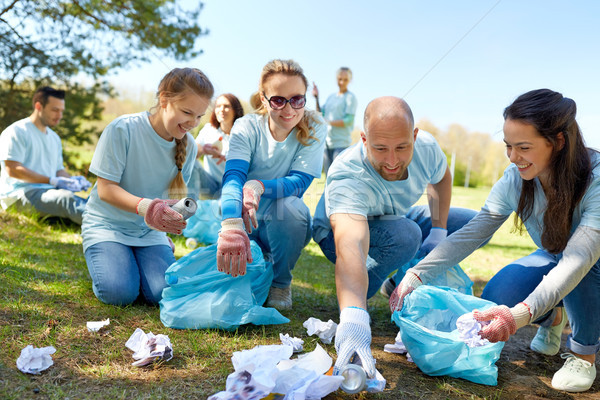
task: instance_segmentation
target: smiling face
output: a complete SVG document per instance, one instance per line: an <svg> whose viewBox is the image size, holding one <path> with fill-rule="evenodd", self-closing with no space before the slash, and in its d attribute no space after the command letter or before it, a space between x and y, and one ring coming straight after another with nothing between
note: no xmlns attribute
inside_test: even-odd
<svg viewBox="0 0 600 400"><path fill-rule="evenodd" d="M288 101L284 108L280 110L273 110L265 97L281 96L287 99L300 95L301 96L305 95L307 89L301 77L297 76L291 76L279 73L273 75L263 84L264 94L261 94L261 100L269 115L269 127L272 134L277 140L283 140L301 120L305 112L304 108L297 109L293 109Z"/></svg>
<svg viewBox="0 0 600 400"><path fill-rule="evenodd" d="M189 92L182 96L178 96L175 100L160 96L160 110L154 115L156 116L152 124L157 133L164 139L170 141L174 139L182 139L186 133L198 125L210 102L209 98Z"/></svg>
<svg viewBox="0 0 600 400"><path fill-rule="evenodd" d="M414 142L418 132L418 128L413 128L408 118L395 118L377 119L370 119L367 126L365 128L367 133L361 133L361 137L363 141L366 151L368 160L376 171L381 175L383 179L390 181L403 180L408 177L407 169L412 159L414 148Z"/></svg>
<svg viewBox="0 0 600 400"><path fill-rule="evenodd" d="M227 98L221 95L215 102L215 113L217 121L221 124L226 123L231 124L233 123L234 115L233 107Z"/></svg>
<svg viewBox="0 0 600 400"><path fill-rule="evenodd" d="M521 177L525 180L530 180L538 177L543 186L545 186L549 172L550 162L554 149L552 143L538 133L534 126L518 120L506 119L504 125L504 141L506 144L507 155L511 162L517 166Z"/></svg>

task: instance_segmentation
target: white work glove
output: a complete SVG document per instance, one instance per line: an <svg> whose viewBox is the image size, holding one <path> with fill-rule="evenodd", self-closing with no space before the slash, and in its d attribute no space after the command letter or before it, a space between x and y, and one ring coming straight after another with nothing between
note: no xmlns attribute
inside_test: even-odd
<svg viewBox="0 0 600 400"><path fill-rule="evenodd" d="M418 258L422 258L424 257L443 240L447 237L447 230L443 228L432 227L429 234L423 242L416 256Z"/></svg>
<svg viewBox="0 0 600 400"><path fill-rule="evenodd" d="M55 176L49 179L50 184L58 189L64 189L76 192L80 190L80 183L76 180L72 178L60 177Z"/></svg>
<svg viewBox="0 0 600 400"><path fill-rule="evenodd" d="M389 304L391 312L399 311L402 309L403 305L404 298L416 288L422 285L421 279L414 273L409 268L399 285L395 289L392 293L389 299Z"/></svg>
<svg viewBox="0 0 600 400"><path fill-rule="evenodd" d="M340 322L336 331L335 342L335 346L337 354L337 359L334 366L333 375L338 375L345 366L349 364L355 353L359 358L366 373L369 378L374 378L376 373L375 362L370 349L371 341L370 317L365 309L353 307L345 307L340 314Z"/></svg>

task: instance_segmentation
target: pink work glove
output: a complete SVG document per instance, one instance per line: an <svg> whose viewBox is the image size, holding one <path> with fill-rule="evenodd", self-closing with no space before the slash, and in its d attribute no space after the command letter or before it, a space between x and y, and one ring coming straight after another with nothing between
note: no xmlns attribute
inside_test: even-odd
<svg viewBox="0 0 600 400"><path fill-rule="evenodd" d="M161 231L179 235L186 226L186 222L181 214L171 208L171 206L178 202L178 200L172 199L156 199L152 200L147 198L142 198L138 203L136 209L137 214L144 217L145 222L150 228Z"/></svg>
<svg viewBox="0 0 600 400"><path fill-rule="evenodd" d="M389 300L389 304L391 312L399 311L402 309L403 305L404 298L416 288L422 285L421 279L409 269L400 283L395 289L392 293Z"/></svg>
<svg viewBox="0 0 600 400"><path fill-rule="evenodd" d="M229 218L222 221L221 225L221 229L217 243L217 267L219 271L229 274L233 277L241 276L245 275L247 262L253 262L252 257L250 243L248 236L244 231L243 223L241 218Z"/></svg>
<svg viewBox="0 0 600 400"><path fill-rule="evenodd" d="M243 200L242 217L245 228L248 234L252 233L252 228L256 229L258 226L256 215L258 209L261 196L264 192L264 186L262 182L258 180L251 180L246 182L243 188Z"/></svg>
<svg viewBox="0 0 600 400"><path fill-rule="evenodd" d="M518 329L528 324L530 320L531 316L528 306L524 303L518 303L515 307L509 308L505 305L495 306L484 311L474 310L473 315L474 319L482 322L491 321L489 325L485 326L480 333L482 338L487 339L491 342L507 341L511 335L515 334Z"/></svg>

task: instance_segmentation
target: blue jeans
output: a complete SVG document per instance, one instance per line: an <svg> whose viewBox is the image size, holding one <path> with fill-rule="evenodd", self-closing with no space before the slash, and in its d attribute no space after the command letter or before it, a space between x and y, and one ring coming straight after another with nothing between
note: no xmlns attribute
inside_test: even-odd
<svg viewBox="0 0 600 400"><path fill-rule="evenodd" d="M206 172L206 171L198 160L196 160L188 187L188 192L191 197L202 199L216 199L220 198L222 186L222 182L219 182Z"/></svg>
<svg viewBox="0 0 600 400"><path fill-rule="evenodd" d="M405 217L390 215L378 217L373 217L368 220L370 237L369 244L369 250L366 263L369 281L368 285L367 298L374 296L384 280L393 272L414 258L424 239L428 236L431 229L431 218L428 206L413 206ZM447 224L448 235L461 228L478 213L474 210L459 208L450 208ZM332 230L319 244L325 256L332 262L336 262L335 244Z"/></svg>
<svg viewBox="0 0 600 400"><path fill-rule="evenodd" d="M556 307L560 307L564 304L572 331L567 340L567 347L578 354L590 355L597 353L600 347L600 260L598 260L581 282ZM526 299L548 273L557 265L559 258L538 248L534 253L517 260L506 266L490 279L483 291L482 298L510 307ZM534 322L544 326L549 326L553 321L556 312L550 311Z"/></svg>
<svg viewBox="0 0 600 400"><path fill-rule="evenodd" d="M260 246L266 257L270 255L273 265L274 276L272 282L272 287L285 288L291 285L292 277L291 272L300 256L302 249L309 243L311 236L311 220L310 211L301 198L292 196L278 199L273 199L271 203L259 216L259 226L248 236Z"/></svg>
<svg viewBox="0 0 600 400"><path fill-rule="evenodd" d="M159 245L143 247L134 247L115 242L101 242L86 248L85 257L89 272L93 282L93 291L97 298L104 303L121 306L133 303L141 293L146 301L151 304L158 304L162 297L162 291L167 285L165 279L165 273L167 269L175 260L174 254L168 245Z"/></svg>
<svg viewBox="0 0 600 400"><path fill-rule="evenodd" d="M25 207L32 206L41 214L45 216L52 216L70 219L77 224L81 225L82 221L82 215L88 200L75 195L72 191L64 189L31 189L26 191L24 195L19 201L19 206Z"/></svg>
<svg viewBox="0 0 600 400"><path fill-rule="evenodd" d="M323 170L325 174L326 175L327 175L329 167L330 167L333 161L340 153L346 149L346 147L338 148L330 148L326 147L324 152L323 161Z"/></svg>

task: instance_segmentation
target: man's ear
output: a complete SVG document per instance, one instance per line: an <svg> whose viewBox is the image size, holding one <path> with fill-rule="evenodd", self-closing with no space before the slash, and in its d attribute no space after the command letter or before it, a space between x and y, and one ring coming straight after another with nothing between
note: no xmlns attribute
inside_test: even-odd
<svg viewBox="0 0 600 400"><path fill-rule="evenodd" d="M360 133L361 139L364 145L365 144L366 146L366 135L364 131L361 131Z"/></svg>
<svg viewBox="0 0 600 400"><path fill-rule="evenodd" d="M39 101L34 104L34 110L38 111L38 112L42 110L43 106L42 107L41 101L40 103Z"/></svg>
<svg viewBox="0 0 600 400"><path fill-rule="evenodd" d="M413 140L416 140L418 132L420 131L418 130L420 129L416 128L414 130L414 136Z"/></svg>

